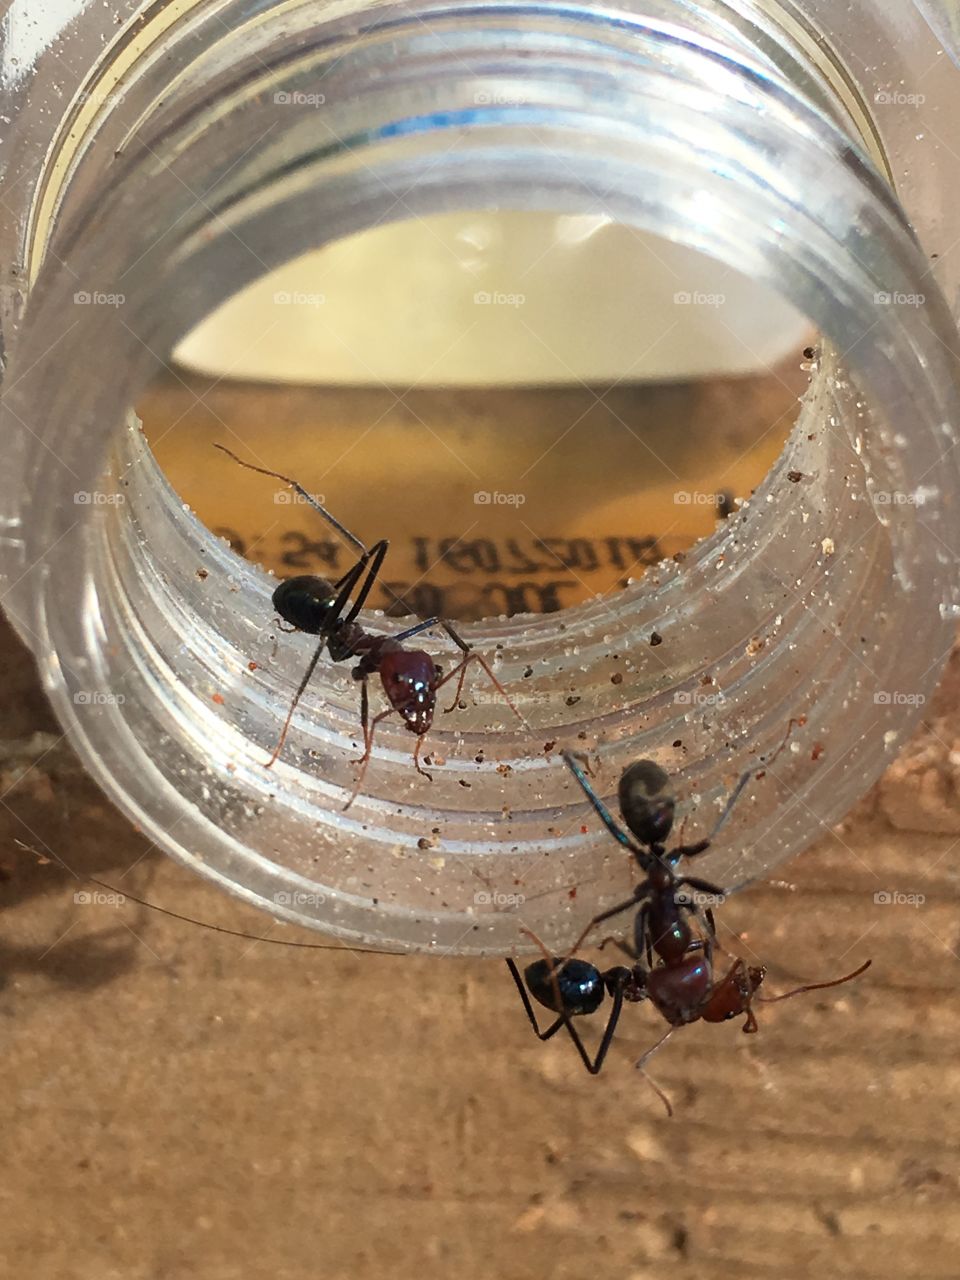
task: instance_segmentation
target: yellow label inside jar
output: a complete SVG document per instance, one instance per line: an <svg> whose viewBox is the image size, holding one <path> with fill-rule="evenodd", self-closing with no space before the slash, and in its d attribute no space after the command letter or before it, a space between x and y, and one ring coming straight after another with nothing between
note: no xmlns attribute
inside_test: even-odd
<svg viewBox="0 0 960 1280"><path fill-rule="evenodd" d="M392 545L370 607L468 620L503 614L551 612L623 586L662 559L681 554L716 526L718 496L746 498L778 456L806 382L799 352L769 376L718 378L686 383L514 388L419 388L402 395L377 387L312 387L211 380L176 370L152 386L137 407L148 439L175 489L209 527L231 541L238 551L284 578L308 572L336 580L357 558L320 516L279 481L244 470L212 446L220 442L251 463L293 476L365 544L388 537Z"/></svg>

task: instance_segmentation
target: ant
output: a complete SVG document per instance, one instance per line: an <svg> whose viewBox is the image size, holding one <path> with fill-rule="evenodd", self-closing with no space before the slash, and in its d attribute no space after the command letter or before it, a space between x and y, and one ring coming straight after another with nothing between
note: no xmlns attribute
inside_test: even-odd
<svg viewBox="0 0 960 1280"><path fill-rule="evenodd" d="M842 985L863 973L871 965L869 960L852 973L831 981L805 985L774 997L757 996L766 971L737 958L724 976L715 981L712 963L716 934L712 909L700 906L687 890L723 900L726 891L700 878L677 874L678 863L709 850L753 772L745 773L734 788L710 836L693 844L665 848L674 820L675 803L666 771L649 759L631 764L621 776L618 789L619 808L629 835L612 817L572 755L564 751L563 759L608 830L633 856L644 875L628 899L592 917L565 958L551 957L531 933L545 955L520 973L512 958L506 961L533 1030L543 1042L565 1027L590 1075L600 1073L625 1003L648 999L670 1025L666 1033L636 1064L640 1070L677 1028L696 1021L722 1022L745 1014L744 1033L757 1032L758 1026L753 1010L753 1001L775 1002L806 992ZM595 926L636 906L633 944L614 940L633 963L604 970L574 956ZM595 1058L591 1059L571 1019L597 1012L608 994L613 1002ZM558 1016L545 1031L541 1031L529 996ZM672 1115L669 1099L647 1075L647 1079Z"/></svg>
<svg viewBox="0 0 960 1280"><path fill-rule="evenodd" d="M390 543L381 539L368 548L297 482L284 474L248 463L221 444L214 445L244 468L283 481L317 512L360 554L353 566L335 583L314 575L301 575L282 581L272 593L273 607L291 629L319 637L317 647L295 694L267 768L271 768L280 755L297 706L326 648L333 663L359 659L350 674L361 683L361 720L364 748L355 787L343 811L349 809L360 790L371 755L376 725L396 711L415 738L414 764L418 774L431 779L420 763L421 745L433 722L438 690L457 677L456 693L447 713L459 705L469 664L476 661L524 727L529 727L484 657L465 642L449 622L436 616L426 619L393 636L370 633L356 620L382 568ZM464 655L448 674L424 650L404 648L404 642L439 625ZM390 706L369 719L368 678L377 673Z"/></svg>

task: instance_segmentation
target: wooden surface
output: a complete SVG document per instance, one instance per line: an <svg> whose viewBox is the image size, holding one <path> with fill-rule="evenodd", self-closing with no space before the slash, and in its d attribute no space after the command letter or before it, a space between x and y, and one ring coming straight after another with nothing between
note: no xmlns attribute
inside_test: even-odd
<svg viewBox="0 0 960 1280"><path fill-rule="evenodd" d="M7 632L0 643L7 695L0 713L0 820L3 862L0 1012L4 1029L1 1274L38 1280L313 1280L474 1277L653 1280L935 1279L960 1276L960 1151L958 1147L958 953L957 672L906 761L842 828L783 871L784 884L769 884L729 901L722 916L770 966L769 989L839 974L871 955L875 965L857 984L761 1009L762 1034L748 1038L732 1025L687 1028L656 1058L654 1074L675 1101L672 1122L632 1065L662 1027L650 1008L629 1008L605 1074L586 1078L563 1039L541 1046L530 1033L502 963L302 953L217 936L132 907L75 903L76 881L20 849L18 840L183 912L263 933L266 919L227 900L150 849L80 772L45 706L27 656ZM923 906L876 904L875 893L924 894Z"/></svg>

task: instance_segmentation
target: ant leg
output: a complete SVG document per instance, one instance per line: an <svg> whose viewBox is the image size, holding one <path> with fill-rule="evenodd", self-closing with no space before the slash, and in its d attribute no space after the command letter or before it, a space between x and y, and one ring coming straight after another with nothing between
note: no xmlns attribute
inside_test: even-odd
<svg viewBox="0 0 960 1280"><path fill-rule="evenodd" d="M722 898L726 898L726 890L708 881L695 877L682 877L676 881L677 886L686 885L699 892Z"/></svg>
<svg viewBox="0 0 960 1280"><path fill-rule="evenodd" d="M647 1082L663 1103L666 1109L668 1117L673 1117L673 1107L667 1095L646 1072L645 1065L649 1060L670 1038L676 1030L676 1026L671 1026L658 1041L637 1060L635 1067L644 1077Z"/></svg>
<svg viewBox="0 0 960 1280"><path fill-rule="evenodd" d="M603 938L597 945L597 950L604 950L609 943L616 947L631 961L636 962L639 958L638 954L634 948L629 944L618 938L611 935Z"/></svg>
<svg viewBox="0 0 960 1280"><path fill-rule="evenodd" d="M727 800L723 810L708 839L696 845L673 851L689 857L705 850L716 837L726 822L746 785L755 774L757 770L751 769L742 774ZM807 721L806 715L790 719L784 738L770 759L765 761L761 757L761 765L765 767L773 763L784 750L795 727L803 727Z"/></svg>
<svg viewBox="0 0 960 1280"><path fill-rule="evenodd" d="M252 471L280 480L298 494L340 535L342 539L358 551L364 564L373 556L378 554L379 542L369 549L360 539L352 533L323 505L301 485L294 479L282 473L246 462L224 445L214 444L216 448L225 453L241 466ZM387 591L398 604L406 605L398 593L387 587ZM385 549L380 555L380 563L386 553Z"/></svg>
<svg viewBox="0 0 960 1280"><path fill-rule="evenodd" d="M643 949L646 953L647 965L649 969L653 968L650 931L649 924L649 902L644 902L639 909L636 919L634 929L635 940L643 939L642 943L638 941L638 950ZM639 960L639 954L635 957Z"/></svg>
<svg viewBox="0 0 960 1280"><path fill-rule="evenodd" d="M602 1068L615 1032L623 1006L623 984L621 980L616 986L613 995L613 1005L598 1049L592 1065L585 1063L590 1074L594 1075L598 1074ZM574 1028L568 1023L568 1030L572 1035Z"/></svg>
<svg viewBox="0 0 960 1280"><path fill-rule="evenodd" d="M399 643L411 638L438 625L440 620L435 616L418 623L392 637L393 640Z"/></svg>
<svg viewBox="0 0 960 1280"><path fill-rule="evenodd" d="M478 663L512 712L528 731L532 728L518 709L482 654L468 647L465 651L465 655L457 665L436 684L438 689L455 676L459 676L455 697L450 706L444 709L447 714L451 712L458 706L463 689L468 665L472 662ZM441 619L438 624L450 634L449 625ZM462 648L465 642L459 642Z"/></svg>
<svg viewBox="0 0 960 1280"><path fill-rule="evenodd" d="M450 622L443 618L436 620L438 624L464 655L463 659L441 683L452 677L457 672L461 673L455 699L447 711L452 711L459 702L463 687L467 665L471 660L479 663L494 686L524 727L529 730L530 726L513 703L502 684L496 676L485 658L462 638Z"/></svg>
<svg viewBox="0 0 960 1280"><path fill-rule="evenodd" d="M346 624L354 622L365 602L373 585L381 570L383 562L389 548L389 542L385 540L380 540L361 556L359 563L367 565L367 575L357 595L343 621Z"/></svg>
<svg viewBox="0 0 960 1280"><path fill-rule="evenodd" d="M345 812L351 807L362 785L372 752L372 746L375 730L378 724L393 712L393 708L388 708L377 715L371 723L369 719L369 705L367 683L365 678L362 683L361 696L361 723L364 739L364 751L361 758L353 762L360 766L354 788L342 811Z"/></svg>
<svg viewBox="0 0 960 1280"><path fill-rule="evenodd" d="M545 1041L551 1038L561 1027L565 1027L576 1048L586 1070L592 1075L597 1075L601 1070L618 1023L623 1004L623 993L622 984L618 984L613 996L613 1005L598 1049L592 1062L577 1030L573 1025L569 1015L561 1014L546 1032L541 1032L524 984L515 964L511 958L506 962L516 984L529 1020L539 1039ZM555 981L555 969L552 975Z"/></svg>
<svg viewBox="0 0 960 1280"><path fill-rule="evenodd" d="M637 887L631 899L625 901L603 912L596 915L589 921L576 941L563 958L558 967L561 967L579 951L591 931L599 924L623 912L636 905L638 894L642 892L644 887L642 885Z"/></svg>
<svg viewBox="0 0 960 1280"><path fill-rule="evenodd" d="M425 735L418 735L414 751L414 764L417 772L432 782L432 775L422 768L419 758L424 736Z"/></svg>
<svg viewBox="0 0 960 1280"><path fill-rule="evenodd" d="M592 806L608 830L618 841L632 852L637 852L628 836L612 817L606 807L594 791L584 772L571 753L565 750L562 754L563 760L574 776Z"/></svg>
<svg viewBox="0 0 960 1280"><path fill-rule="evenodd" d="M506 963L516 985L525 1011L532 1028L539 1039L544 1042L552 1038L565 1022L562 1015L545 1031L540 1030L534 1010L525 985L516 965L512 958L507 958Z"/></svg>
<svg viewBox="0 0 960 1280"><path fill-rule="evenodd" d="M296 709L317 666L333 631L339 624L341 614L356 583L359 579L367 562L362 556L337 585L339 590L330 614L329 620L319 634L317 646L291 702L275 748L265 767L271 768L281 753Z"/></svg>

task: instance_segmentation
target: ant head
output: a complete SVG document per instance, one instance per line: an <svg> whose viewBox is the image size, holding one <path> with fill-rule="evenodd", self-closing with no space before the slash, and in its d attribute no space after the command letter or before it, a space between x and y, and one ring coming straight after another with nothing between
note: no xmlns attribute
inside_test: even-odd
<svg viewBox="0 0 960 1280"><path fill-rule="evenodd" d="M297 629L309 634L319 634L330 619L337 593L332 585L323 578L307 575L302 575L282 581L275 590L272 599L274 608L282 619Z"/></svg>
<svg viewBox="0 0 960 1280"><path fill-rule="evenodd" d="M620 809L627 827L640 843L647 846L662 845L668 837L672 827L675 804L674 798L668 793L669 777L663 769L651 760L641 760L628 767L621 776L618 791Z"/></svg>
<svg viewBox="0 0 960 1280"><path fill-rule="evenodd" d="M384 691L391 705L400 715L408 729L420 737L431 728L436 702L436 691L439 681L438 669L432 658L423 651L398 650L384 653L379 668Z"/></svg>

